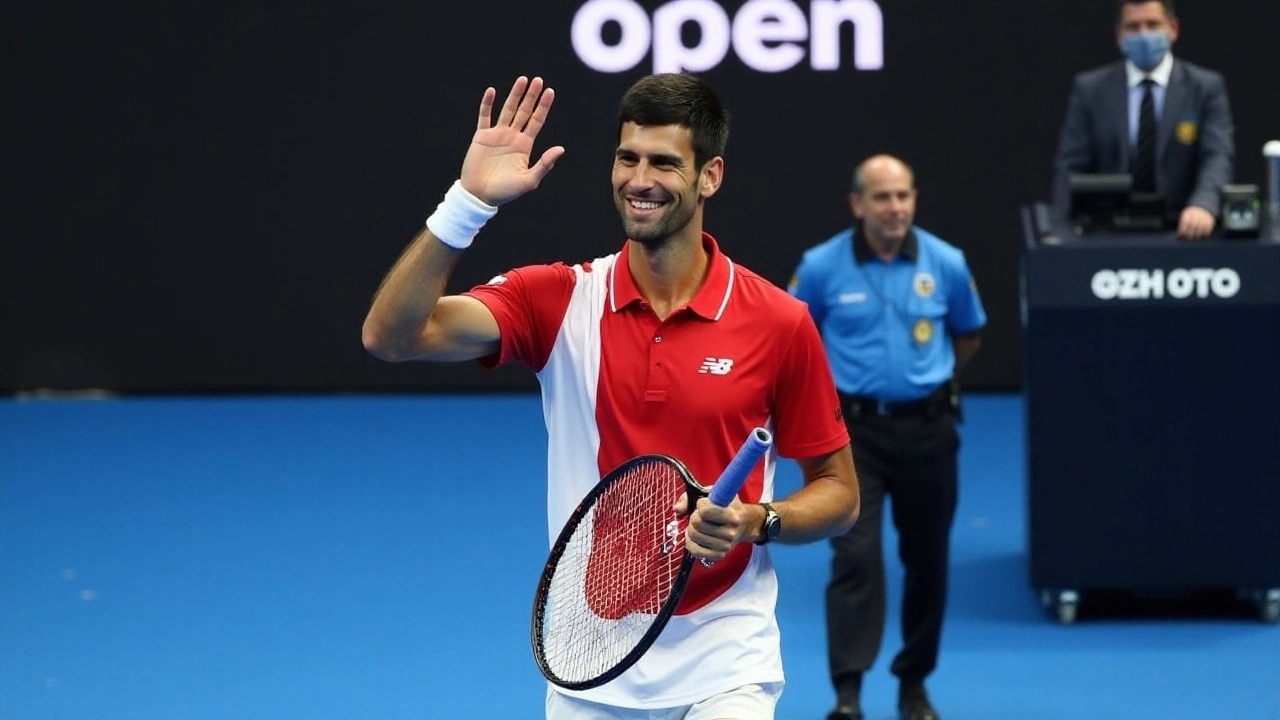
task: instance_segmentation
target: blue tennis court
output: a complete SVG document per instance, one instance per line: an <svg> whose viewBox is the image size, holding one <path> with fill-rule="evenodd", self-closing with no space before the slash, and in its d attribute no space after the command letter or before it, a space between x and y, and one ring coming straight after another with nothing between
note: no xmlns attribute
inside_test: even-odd
<svg viewBox="0 0 1280 720"><path fill-rule="evenodd" d="M541 717L544 686L528 647L530 605L546 547L543 469L545 437L538 398L530 395L422 396L405 395L0 401L0 720L364 720ZM1156 718L1280 720L1280 626L1262 624L1251 612L1107 613L1061 627L1044 612L1027 583L1021 401L1017 396L970 396L961 457L961 500L954 536L952 591L940 667L928 686L945 720L1040 720ZM782 587L779 609L789 681L778 720L819 720L833 703L826 675L822 599L829 553L825 544L773 549ZM897 567L891 562L890 628L881 661L868 678L863 700L870 720L890 720L896 688L885 666L896 646ZM781 464L783 492L800 482L794 464Z"/></svg>

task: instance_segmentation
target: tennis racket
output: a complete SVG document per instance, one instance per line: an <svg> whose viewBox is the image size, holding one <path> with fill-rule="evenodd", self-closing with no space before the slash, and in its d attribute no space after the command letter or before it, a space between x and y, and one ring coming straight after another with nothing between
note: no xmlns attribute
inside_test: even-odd
<svg viewBox="0 0 1280 720"><path fill-rule="evenodd" d="M682 493L688 493L690 513L703 495L720 507L730 504L757 463L773 442L769 431L757 427L708 492L680 461L661 454L635 457L607 474L577 506L553 545L536 591L531 628L532 648L540 671L548 680L566 689L583 690L603 685L625 672L652 646L680 602L695 560L684 547L688 516L677 517L673 506Z"/></svg>

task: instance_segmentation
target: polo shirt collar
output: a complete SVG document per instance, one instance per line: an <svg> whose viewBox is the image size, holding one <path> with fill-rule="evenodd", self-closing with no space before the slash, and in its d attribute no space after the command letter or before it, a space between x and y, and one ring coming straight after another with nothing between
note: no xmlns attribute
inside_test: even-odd
<svg viewBox="0 0 1280 720"><path fill-rule="evenodd" d="M857 264L863 264L874 258L878 257L864 236L862 222L855 225L852 238L853 252ZM898 254L914 264L918 258L918 240L916 232L913 227L908 233Z"/></svg>
<svg viewBox="0 0 1280 720"><path fill-rule="evenodd" d="M717 241L708 233L702 232L703 247L709 254L709 267L705 280L686 306L694 313L708 320L719 320L728 304L733 288L736 273L733 263L719 250ZM629 269L629 252L633 242L627 240L610 270L610 309L615 313L630 305L644 300Z"/></svg>

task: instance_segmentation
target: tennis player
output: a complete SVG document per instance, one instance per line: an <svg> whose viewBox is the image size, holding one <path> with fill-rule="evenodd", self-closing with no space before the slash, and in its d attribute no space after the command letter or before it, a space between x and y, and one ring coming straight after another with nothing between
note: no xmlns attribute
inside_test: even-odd
<svg viewBox="0 0 1280 720"><path fill-rule="evenodd" d="M619 678L594 689L573 692L548 684L547 720L772 720L784 680L775 610L777 583L767 543L804 543L842 534L856 522L860 502L848 435L820 337L804 305L750 270L733 262L703 227L705 205L723 184L729 117L712 88L691 74L657 74L640 79L621 97L612 180L614 199L627 238L619 250L587 262L514 268L461 295L441 296L457 259L501 206L537 188L566 150L554 145L532 162L533 146L556 97L540 78L517 78L494 120L495 89L484 90L475 132L457 180L384 279L363 326L364 347L382 360L478 361L487 367L519 362L535 372L540 382L548 437L548 536L553 542L572 510L605 473L636 455L659 452L677 458L706 483L719 476L754 427L770 428L775 447L754 470L733 504L720 508L701 498L690 512L686 546L692 555L716 562L697 564L675 615L651 649ZM804 486L782 500L773 498L777 455L795 459L803 471Z"/></svg>

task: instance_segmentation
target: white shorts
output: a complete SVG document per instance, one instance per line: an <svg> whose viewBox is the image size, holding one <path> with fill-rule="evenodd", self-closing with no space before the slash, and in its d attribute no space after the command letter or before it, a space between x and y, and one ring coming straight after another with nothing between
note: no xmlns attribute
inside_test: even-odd
<svg viewBox="0 0 1280 720"><path fill-rule="evenodd" d="M777 702L783 689L783 682L746 685L690 705L657 709L639 709L615 707L591 702L557 692L549 687L546 700L546 720L773 720Z"/></svg>

